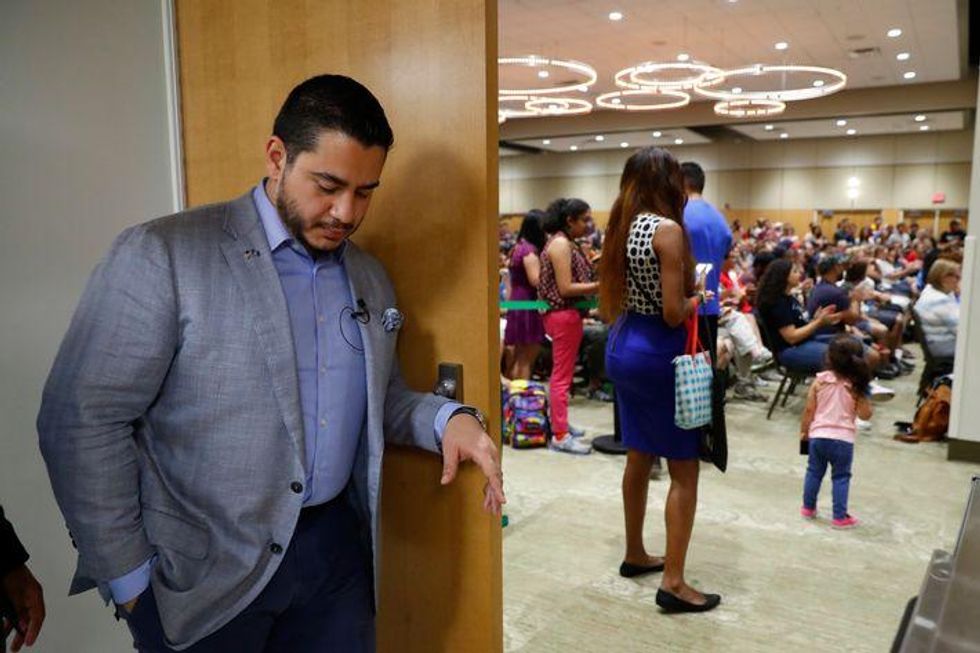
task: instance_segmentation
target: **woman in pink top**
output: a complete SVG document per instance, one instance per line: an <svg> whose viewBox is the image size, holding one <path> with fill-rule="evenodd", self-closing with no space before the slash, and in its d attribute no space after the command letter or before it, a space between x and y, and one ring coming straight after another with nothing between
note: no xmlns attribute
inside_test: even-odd
<svg viewBox="0 0 980 653"><path fill-rule="evenodd" d="M832 469L833 525L838 528L850 528L859 522L847 512L847 505L856 426L855 418L870 419L872 412L869 396L869 385L871 381L871 369L865 358L862 344L851 335L839 335L830 343L827 355L828 370L818 373L810 388L801 423L801 440L808 441L809 458L804 484L801 514L806 518L816 518L816 504L821 483L829 462Z"/></svg>

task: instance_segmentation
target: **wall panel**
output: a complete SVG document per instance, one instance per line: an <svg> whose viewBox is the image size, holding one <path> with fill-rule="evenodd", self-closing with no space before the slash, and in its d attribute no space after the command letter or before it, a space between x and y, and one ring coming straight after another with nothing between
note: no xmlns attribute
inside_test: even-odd
<svg viewBox="0 0 980 653"><path fill-rule="evenodd" d="M499 433L498 324L495 283L497 234L496 3L477 0L343 2L339 0L316 2L249 0L177 0L188 201L192 205L232 197L246 190L263 175L262 152L278 107L291 86L316 73L337 72L354 76L374 91L385 107L397 138L368 217L354 240L382 259L393 279L406 320L400 339L400 358L407 381L419 390L434 387L437 360L465 364L465 400L482 408L492 419L491 434ZM452 488L440 488L440 459L420 452L390 448L385 458L378 627L380 651L498 651L502 649L501 522L481 511L483 480L469 465Z"/></svg>

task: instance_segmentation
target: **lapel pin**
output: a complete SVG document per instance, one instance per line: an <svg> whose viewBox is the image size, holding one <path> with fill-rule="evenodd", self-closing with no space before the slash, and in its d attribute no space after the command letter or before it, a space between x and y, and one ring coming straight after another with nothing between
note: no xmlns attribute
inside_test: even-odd
<svg viewBox="0 0 980 653"><path fill-rule="evenodd" d="M253 258L256 258L260 256L260 251L255 249L249 249L244 251L244 257L247 262Z"/></svg>

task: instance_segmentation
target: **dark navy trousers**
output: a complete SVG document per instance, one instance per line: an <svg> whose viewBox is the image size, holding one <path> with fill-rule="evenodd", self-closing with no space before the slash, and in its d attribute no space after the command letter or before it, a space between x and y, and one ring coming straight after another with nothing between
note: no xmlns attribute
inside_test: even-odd
<svg viewBox="0 0 980 653"><path fill-rule="evenodd" d="M373 653L375 649L375 634L372 560L360 536L358 518L343 494L332 502L302 510L294 535L278 569L268 584L247 608L219 630L186 649L185 653L305 653ZM131 614L124 615L134 639L134 648L143 653L167 653L174 651L166 643L151 587L141 595Z"/></svg>

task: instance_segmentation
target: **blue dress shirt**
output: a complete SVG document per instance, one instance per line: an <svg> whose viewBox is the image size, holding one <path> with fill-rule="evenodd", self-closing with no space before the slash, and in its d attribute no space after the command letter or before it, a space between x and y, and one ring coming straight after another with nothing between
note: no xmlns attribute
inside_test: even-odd
<svg viewBox="0 0 980 653"><path fill-rule="evenodd" d="M288 231L265 192L263 179L253 190L252 196L266 235L287 304L296 358L300 400L305 436L306 476L303 505L307 507L327 502L340 494L346 486L352 473L355 455L366 420L367 402L366 370L359 324L352 313L357 310L344 262L345 242L336 250L314 258ZM125 603L141 594L149 584L150 572L156 560L154 556L129 573L108 583L113 600L117 603ZM439 444L449 419L462 405L451 401L438 410L434 426L434 436Z"/></svg>

